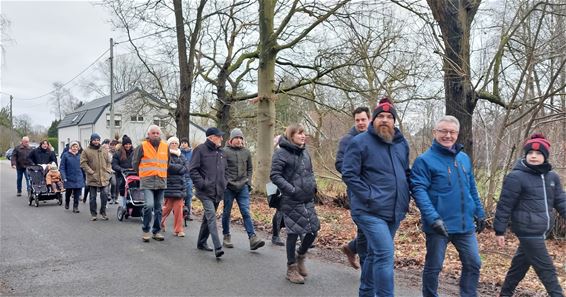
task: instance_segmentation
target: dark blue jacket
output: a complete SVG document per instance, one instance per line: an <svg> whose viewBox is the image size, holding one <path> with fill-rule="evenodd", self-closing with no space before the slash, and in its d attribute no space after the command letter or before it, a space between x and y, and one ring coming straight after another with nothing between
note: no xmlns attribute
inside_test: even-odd
<svg viewBox="0 0 566 297"><path fill-rule="evenodd" d="M368 131L361 133L353 138L345 153L342 168L342 177L348 188L350 194L352 215L362 214L367 215L374 215L389 222L399 222L404 218L408 208L410 198L409 193L408 175L409 171L409 145L399 130L395 127L395 135L392 143L387 143L375 133L371 122Z"/></svg>
<svg viewBox="0 0 566 297"><path fill-rule="evenodd" d="M353 127L349 130L347 134L342 137L339 143L338 150L336 154L336 156L335 167L338 172L342 173L342 166L344 155L345 152L353 137L361 133L356 129L355 125L354 127Z"/></svg>
<svg viewBox="0 0 566 297"><path fill-rule="evenodd" d="M224 192L226 188L227 182L225 175L225 171L227 162L222 149L218 147L211 141L208 138L205 143L199 145L194 149L190 164L190 176L196 190L196 196L200 199L209 199L218 202L223 201Z"/></svg>
<svg viewBox="0 0 566 297"><path fill-rule="evenodd" d="M189 167L193 152L192 148L190 148L187 150L185 150L181 148L181 154L184 158L186 163L187 170ZM190 180L190 173L188 169L184 177L189 180Z"/></svg>
<svg viewBox="0 0 566 297"><path fill-rule="evenodd" d="M58 164L55 152L51 151L51 149L44 149L40 146L35 149L31 152L29 156L29 160L34 164L36 165L41 164L49 164L53 163Z"/></svg>
<svg viewBox="0 0 566 297"><path fill-rule="evenodd" d="M412 193L420 210L423 229L426 233L433 233L432 224L436 219L442 219L446 225L449 234L459 234L473 232L475 228L474 217L485 218L485 214L477 190L471 160L462 150L463 146L458 144L451 150L444 147L434 140L432 146L415 160L411 172L411 183Z"/></svg>
<svg viewBox="0 0 566 297"><path fill-rule="evenodd" d="M182 154L177 155L171 152L169 154L169 161L167 171L167 188L165 189L164 198L182 198L186 197L185 179L184 176L188 170L186 164L185 160Z"/></svg>
<svg viewBox="0 0 566 297"><path fill-rule="evenodd" d="M74 188L81 188L85 186L85 178L82 170L80 166L80 153L73 155L69 150L63 154L61 158L60 171L64 184L65 188L69 189Z"/></svg>
<svg viewBox="0 0 566 297"><path fill-rule="evenodd" d="M548 233L552 228L555 219L552 209L554 208L559 212L562 217L566 218L566 195L562 187L559 176L555 172L551 171L551 167L548 163L536 166L530 166L526 165L524 160L519 160L512 171L506 176L498 203L493 226L497 235L504 235L510 218L512 231L519 237L525 236L529 237L533 236L545 238ZM537 169L543 169L546 164L546 170L534 170Z"/></svg>

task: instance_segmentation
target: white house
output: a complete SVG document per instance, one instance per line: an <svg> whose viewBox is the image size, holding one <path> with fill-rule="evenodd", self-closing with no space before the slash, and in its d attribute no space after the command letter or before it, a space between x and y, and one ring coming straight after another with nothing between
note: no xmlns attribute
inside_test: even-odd
<svg viewBox="0 0 566 297"><path fill-rule="evenodd" d="M114 95L114 119L115 125L114 132L121 137L125 134L131 138L134 146L138 145L146 138L147 129L152 123L161 127L164 136L175 135L176 131L172 117L168 115L167 110L161 108L162 104L158 98L142 90L136 88L132 90ZM62 119L58 126L59 154L63 151L65 145L75 140L80 141L83 147L88 146L90 135L94 132L98 133L102 139L112 139L110 132L110 95L86 103ZM205 129L191 121L190 126L190 141L193 144L206 141Z"/></svg>

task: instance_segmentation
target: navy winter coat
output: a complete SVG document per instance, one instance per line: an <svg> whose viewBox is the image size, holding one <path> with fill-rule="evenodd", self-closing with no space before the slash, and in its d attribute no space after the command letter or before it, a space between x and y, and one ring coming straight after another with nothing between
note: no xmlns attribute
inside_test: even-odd
<svg viewBox="0 0 566 297"><path fill-rule="evenodd" d="M307 150L292 143L286 137L281 137L278 148L274 153L272 160L270 179L278 188L282 194L282 201L279 210L283 212L285 225L289 233L298 234L314 233L320 229L320 223L317 216L314 205L314 199L316 191L316 183L311 160Z"/></svg>
<svg viewBox="0 0 566 297"><path fill-rule="evenodd" d="M446 225L449 234L459 234L473 232L475 228L474 217L485 218L485 214L477 190L471 160L462 150L463 146L457 144L454 150L447 149L434 140L432 146L415 160L411 172L411 183L412 193L420 210L423 229L426 233L433 233L432 225L435 220L442 219Z"/></svg>
<svg viewBox="0 0 566 297"><path fill-rule="evenodd" d="M339 143L338 152L337 150L336 156L335 167L338 172L342 173L342 166L344 155L348 146L353 138L354 137L360 133L356 128L355 126L349 130L347 134L342 137Z"/></svg>
<svg viewBox="0 0 566 297"><path fill-rule="evenodd" d="M189 149L185 150L181 148L181 154L185 159L187 169L189 168L191 159L192 159L192 155L193 151L192 148L189 147ZM190 180L190 173L188 169L186 175L185 173L185 178L189 180Z"/></svg>
<svg viewBox="0 0 566 297"><path fill-rule="evenodd" d="M224 193L227 183L225 176L226 160L222 149L218 147L211 141L207 139L205 143L201 144L194 149L189 168L190 172L190 176L193 182L194 187L196 190L196 196L200 199L210 199L214 201L219 202L223 200Z"/></svg>
<svg viewBox="0 0 566 297"><path fill-rule="evenodd" d="M395 127L395 134L392 143L385 142L376 134L371 121L368 131L361 133L353 138L345 153L342 168L342 177L348 188L352 215L360 214L369 215L374 215L388 222L399 222L404 218L408 208L410 198L408 178L409 168L409 147L406 140L399 130Z"/></svg>
<svg viewBox="0 0 566 297"><path fill-rule="evenodd" d="M53 162L57 164L57 159L55 153L48 148L49 149L44 149L40 147L38 147L32 151L29 156L30 161L34 164L49 164L53 163Z"/></svg>
<svg viewBox="0 0 566 297"><path fill-rule="evenodd" d="M85 186L85 179L83 171L80 166L80 153L74 154L68 151L61 156L60 172L63 180L65 188L69 189L74 188L81 188Z"/></svg>
<svg viewBox="0 0 566 297"><path fill-rule="evenodd" d="M519 160L512 171L506 177L504 181L502 190L497 207L493 226L497 235L504 235L508 221L511 220L511 230L519 237L528 237L532 236L545 238L548 233L553 227L555 218L552 212L552 208L555 208L563 218L566 218L566 195L563 189L559 176L551 170L550 164L545 164L537 166L531 166L537 168L546 167L546 170L539 170L538 172L528 166L524 160Z"/></svg>
<svg viewBox="0 0 566 297"><path fill-rule="evenodd" d="M169 157L169 161L167 171L167 188L165 189L164 198L182 198L186 197L185 178L184 176L188 170L187 169L184 158L182 154L177 155L174 153L170 152Z"/></svg>

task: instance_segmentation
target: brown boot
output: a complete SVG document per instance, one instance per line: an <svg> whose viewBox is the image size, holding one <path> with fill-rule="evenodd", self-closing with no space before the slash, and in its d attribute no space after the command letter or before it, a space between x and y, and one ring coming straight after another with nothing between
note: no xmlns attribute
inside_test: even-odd
<svg viewBox="0 0 566 297"><path fill-rule="evenodd" d="M286 279L290 281L291 283L300 284L304 284L304 279L302 275L300 273L299 275L298 266L295 262L294 264L288 265L287 273L286 275Z"/></svg>
<svg viewBox="0 0 566 297"><path fill-rule="evenodd" d="M299 254L296 255L298 271L300 275L304 277L308 276L308 274L305 265L306 254L301 255Z"/></svg>

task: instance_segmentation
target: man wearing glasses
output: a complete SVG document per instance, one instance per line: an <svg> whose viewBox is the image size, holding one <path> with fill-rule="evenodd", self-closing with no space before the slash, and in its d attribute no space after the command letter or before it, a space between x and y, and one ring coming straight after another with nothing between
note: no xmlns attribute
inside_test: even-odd
<svg viewBox="0 0 566 297"><path fill-rule="evenodd" d="M411 172L411 190L421 214L423 230L426 234L426 247L427 251L423 273L422 292L424 297L437 296L438 276L442 269L446 249L449 242L453 244L458 252L462 265L462 274L460 280L460 296L476 296L481 264L475 232L480 233L486 226L484 210L479 198L470 158L462 151L463 145L456 143L460 125L458 119L452 116L444 116L437 122L433 132L434 139L431 148L417 158L414 163Z"/></svg>

